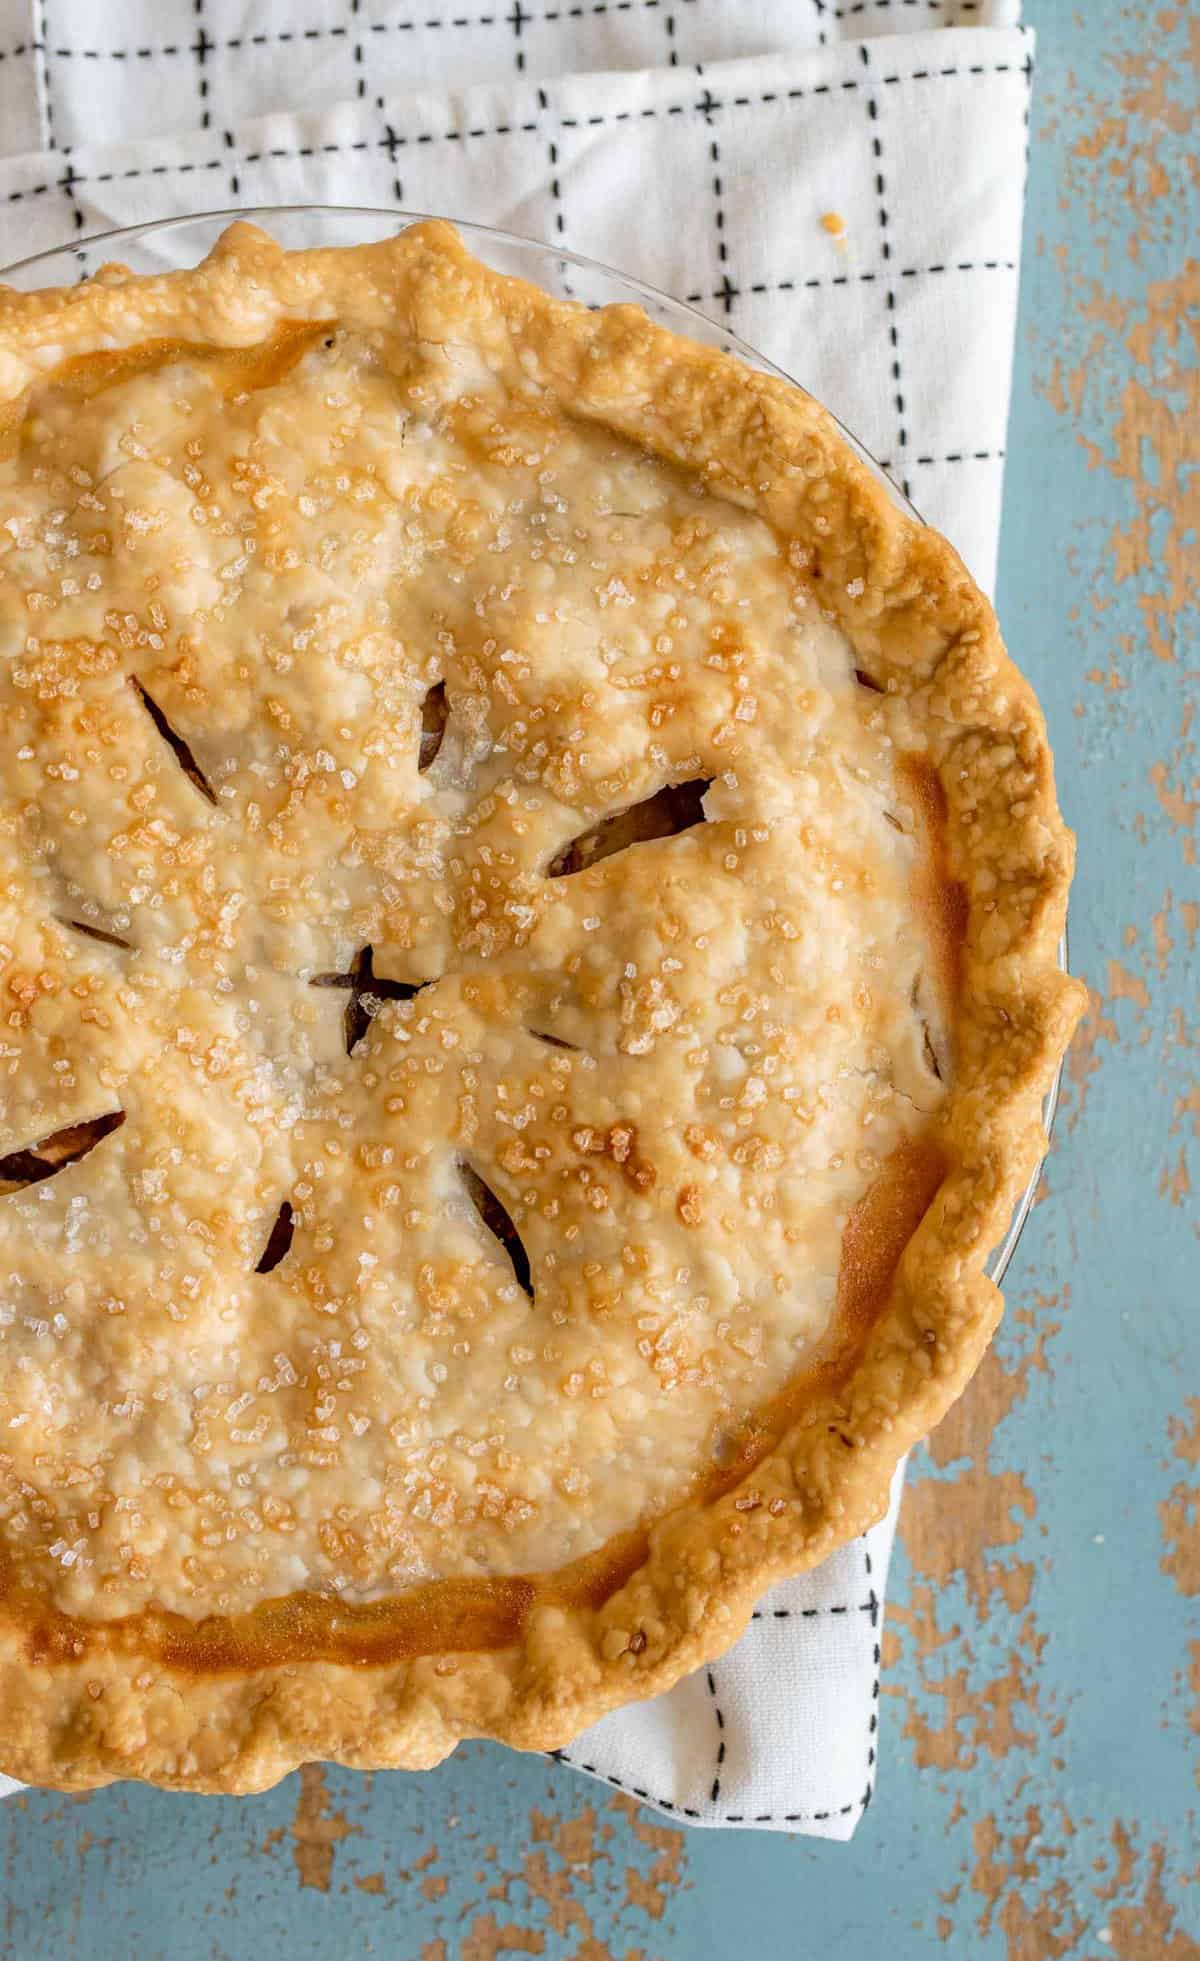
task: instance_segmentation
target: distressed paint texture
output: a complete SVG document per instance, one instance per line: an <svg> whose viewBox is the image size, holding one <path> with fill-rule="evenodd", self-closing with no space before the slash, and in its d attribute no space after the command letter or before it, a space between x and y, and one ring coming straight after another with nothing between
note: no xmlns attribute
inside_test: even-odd
<svg viewBox="0 0 1200 1961"><path fill-rule="evenodd" d="M1010 642L1040 688L1057 744L1062 801L1081 838L1072 951L1092 990L1092 1014L1073 1055L1049 1174L1010 1277L1010 1316L971 1393L912 1467L889 1610L880 1791L853 1844L845 1849L752 1834L691 1835L547 1764L472 1745L436 1772L407 1779L311 1768L256 1801L202 1800L121 1788L80 1801L30 1794L0 1812L5 1954L98 1961L368 1953L409 1961L664 1961L884 1952L893 1961L948 1954L978 1961L1189 1961L1200 1956L1200 1246L1198 718L1200 667L1200 271L1200 13L1185 6L1029 0L1040 41L1021 334L1009 461L1000 601Z"/></svg>

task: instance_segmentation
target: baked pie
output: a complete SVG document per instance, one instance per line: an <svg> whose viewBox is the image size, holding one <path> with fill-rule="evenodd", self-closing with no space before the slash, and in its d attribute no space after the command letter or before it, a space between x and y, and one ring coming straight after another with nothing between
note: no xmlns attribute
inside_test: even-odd
<svg viewBox="0 0 1200 1961"><path fill-rule="evenodd" d="M472 1734L544 1749L730 1647L767 1583L814 1563L881 1513L892 1467L964 1386L1002 1307L982 1269L1042 1148L1041 1104L1081 1002L1056 962L1071 861L1038 704L1004 653L991 611L944 540L901 515L810 398L619 306L589 313L477 264L448 225L426 222L375 246L293 253L237 223L198 269L141 279L114 265L74 289L0 298L0 1545L0 1767L65 1788L133 1776L194 1790L258 1790L306 1759L425 1767Z"/></svg>

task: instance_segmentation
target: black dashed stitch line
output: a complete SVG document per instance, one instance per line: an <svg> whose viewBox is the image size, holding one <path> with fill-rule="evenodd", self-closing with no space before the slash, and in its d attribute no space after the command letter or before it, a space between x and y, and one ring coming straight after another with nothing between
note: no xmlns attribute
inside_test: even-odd
<svg viewBox="0 0 1200 1961"><path fill-rule="evenodd" d="M600 1771L594 1764L571 1758L565 1751L557 1750L545 1753L550 1760L589 1773L608 1785L621 1790L628 1790L667 1811L698 1819L705 1816L700 1810L673 1802L629 1785L617 1776ZM834 1817L845 1817L860 1809L865 1809L870 1797L869 1790L866 1796L841 1806L809 1812L774 1813L756 1814L752 1823L793 1823L824 1822ZM735 1824L747 1822L746 1814L739 1812L725 1812L719 1822Z"/></svg>
<svg viewBox="0 0 1200 1961"><path fill-rule="evenodd" d="M395 151L413 142L427 146L440 141L459 142L467 138L481 138L519 133L537 133L539 125L535 120L514 124L506 123L490 127L474 126L465 131L428 132L411 139L391 132L377 143L379 148L388 150L394 161ZM72 185L130 179L148 175L163 175L219 169L223 166L221 158L176 165L146 166L123 172L75 174ZM666 116L686 115L689 104L675 104L657 108L619 112L612 116L560 119L561 129ZM311 146L292 149L278 148L246 154L237 160L244 164L260 161L265 156L282 159L315 155L317 151ZM54 182L5 194L7 202L19 201L63 186ZM360 142L320 146L323 154L370 149L370 144ZM956 263L954 271L990 267L1009 269L1010 261ZM800 282L778 281L778 290L815 286L824 282L812 280ZM227 152L234 149L233 133L226 130L222 135ZM849 276L837 276L824 283L835 285L851 283ZM875 281L879 275L870 273L854 276L859 282ZM746 290L775 290L764 282ZM787 99L804 95L805 90L787 91ZM710 297L725 298L725 288L720 288ZM688 296L697 302L707 296L700 293ZM725 105L713 101L712 113ZM775 94L760 99L772 101L780 98ZM857 88L857 82L844 85ZM382 111L382 98L377 105Z"/></svg>
<svg viewBox="0 0 1200 1961"><path fill-rule="evenodd" d="M223 159L218 158L199 162L191 162L175 165L161 165L131 168L123 171L108 171L75 175L74 180L75 185L122 182L147 176L161 176L219 170L223 168ZM3 200L7 203L16 203L63 188L60 179L26 187L6 193Z"/></svg>
<svg viewBox="0 0 1200 1961"><path fill-rule="evenodd" d="M504 17L506 23L513 28L515 47L515 65L517 74L523 74L525 66L525 55L521 43L522 28L533 21L534 16L525 12L520 0L513 0L512 11Z"/></svg>
<svg viewBox="0 0 1200 1961"><path fill-rule="evenodd" d="M59 181L68 199L73 217L74 226L77 233L84 229L84 214L76 194L75 186L81 181L74 169L70 156L71 146L67 145L62 150L66 166L63 177ZM82 259L84 255L81 251L78 256Z"/></svg>
<svg viewBox="0 0 1200 1961"><path fill-rule="evenodd" d="M352 38L352 28L342 25L228 36L210 44L210 51L318 40ZM601 15L661 8L665 0L601 0L596 4L531 13L521 8L521 26ZM191 47L177 43L132 48L56 47L52 51L56 58L90 60L152 59L161 56L177 56L195 51ZM491 13L477 16L434 17L421 21L367 22L367 31L379 35L395 32L411 33L424 29L488 27L511 22L512 16L502 17ZM8 50L0 50L0 60L44 50L44 29L41 38L16 44ZM698 0L672 0L675 5L696 5Z"/></svg>
<svg viewBox="0 0 1200 1961"><path fill-rule="evenodd" d="M197 82L201 108L201 127L207 129L211 127L211 111L208 100L209 94L209 81L205 66L208 54L215 51L215 45L207 35L203 19L204 0L193 0L193 8L197 29L196 41L191 44L190 51L196 55L198 73Z"/></svg>
<svg viewBox="0 0 1200 1961"><path fill-rule="evenodd" d="M889 74L875 78L879 86L901 85L909 81L1008 74L1028 76L1033 68L1028 55L1023 63L976 64ZM326 38L347 38L349 30L343 26L226 37L211 43L210 52ZM65 46L52 49L55 58L97 60L149 59L195 52L191 45L172 44L132 49L82 49ZM750 106L777 100L797 100L855 90L871 85L852 78L837 82L787 90L783 96L770 93L732 98L733 106ZM501 25L500 16L488 15L475 18L436 19L421 23L408 21L366 23L369 33L413 32L420 26L433 28ZM35 39L0 52L0 61L30 52L44 53L44 42ZM559 18L559 14L531 14L520 9L521 27ZM622 11L620 4L614 7L591 7L587 12ZM661 0L637 0L646 7L661 5ZM674 4L696 4L696 0L674 0ZM660 112L648 110L641 113L652 115ZM512 23L511 14L502 20ZM514 0L514 13L520 3Z"/></svg>
<svg viewBox="0 0 1200 1961"><path fill-rule="evenodd" d="M545 12L539 15L525 17L540 23L555 23L563 20L580 19L611 12L619 13L637 10L637 0L603 0L602 4L582 5ZM661 0L640 0L640 5L648 11L661 6Z"/></svg>
<svg viewBox="0 0 1200 1961"><path fill-rule="evenodd" d="M825 0L814 0L815 9L818 23L818 41L820 46L825 47L828 41L828 31L823 23L826 12Z"/></svg>
<svg viewBox="0 0 1200 1961"><path fill-rule="evenodd" d="M594 114L581 118L561 118L560 127L592 127L635 119L653 119L662 115L683 115L690 109L700 113L716 114L728 108L752 108L772 103L808 100L815 97L872 88L876 85L901 85L908 82L954 78L966 73L984 75L1021 73L1011 64L996 64L990 67L952 68L914 71L906 75L896 74L875 78L871 81L849 78L834 84L819 84L809 88L794 87L784 91L768 91L753 95L743 95L724 100L709 96L704 100L604 114Z"/></svg>
<svg viewBox="0 0 1200 1961"><path fill-rule="evenodd" d="M725 227L724 197L720 147L714 130L709 146L709 153L713 171L712 186L714 201L714 216L717 244L717 263L722 281L714 297L721 299L726 317L731 316L738 291L730 279L728 268L728 244ZM694 105L712 130L712 113L722 105L713 98L706 82L702 98ZM695 71L698 79L704 80L704 67L697 63Z"/></svg>
<svg viewBox="0 0 1200 1961"><path fill-rule="evenodd" d="M903 278L919 277L928 274L944 273L954 271L991 270L1016 270L1018 262L1013 260L1003 260L993 259L934 264L923 268L903 268L898 275Z"/></svg>
<svg viewBox="0 0 1200 1961"><path fill-rule="evenodd" d="M94 181L99 182L125 181L147 175L156 175L181 174L200 169L207 170L222 169L222 162L219 158L203 164L188 164L173 166L159 166L129 169L121 172L106 172L97 174Z"/></svg>
<svg viewBox="0 0 1200 1961"><path fill-rule="evenodd" d="M710 1801L715 1804L719 1800L721 1784L721 1771L725 1761L726 1751L724 1716L718 1700L714 1675L711 1668L706 1670L707 1685L712 1699L717 1726L718 1740L715 1769L710 1792Z"/></svg>
<svg viewBox="0 0 1200 1961"><path fill-rule="evenodd" d="M873 1676L867 1740L867 1777L865 1793L862 1801L864 1811L871 1800L875 1770L878 1733L878 1713L880 1694L881 1646L879 1636L879 1606L873 1582L873 1566L868 1542L865 1535L861 1541L872 1609L872 1658Z"/></svg>
<svg viewBox="0 0 1200 1961"><path fill-rule="evenodd" d="M562 204L561 180L559 174L559 151L557 143L551 138L548 142L548 158L551 172L550 185L556 235L562 239L565 235L565 219ZM540 111L544 113L550 108L545 89L539 87L537 91L537 102Z"/></svg>
<svg viewBox="0 0 1200 1961"><path fill-rule="evenodd" d="M230 159L231 167L231 174L229 180L230 193L235 198L240 195L240 179L238 174L237 165L239 161L246 164L258 159L254 157L248 156L240 159L235 153ZM223 139L226 149L231 153L235 152L235 140L232 132L226 128L223 132Z"/></svg>
<svg viewBox="0 0 1200 1961"><path fill-rule="evenodd" d="M892 350L891 371L894 387L894 402L897 418L897 438L903 466L908 443L908 435L898 332L896 321L896 294L892 280L889 220L886 204L886 186L883 171L883 148L879 130L879 110L877 98L873 92L867 95L867 111L870 128L882 256L888 281L886 296L889 342ZM870 49L864 42L858 51L864 68L870 68ZM901 487L906 497L911 493L907 475L901 475Z"/></svg>
<svg viewBox="0 0 1200 1961"><path fill-rule="evenodd" d="M1028 177L1030 156L1030 130L1034 65L1032 55L1032 50L1027 41L1027 50L1023 68L1026 78L1026 94L1023 118L1025 136L1024 149L1024 164L1026 181ZM1027 36L1028 29L1021 27L1022 36Z"/></svg>
<svg viewBox="0 0 1200 1961"><path fill-rule="evenodd" d="M351 0L351 12L354 34L353 53L352 57L356 73L356 96L360 101L366 98L366 82L364 66L364 51L361 36L361 0Z"/></svg>
<svg viewBox="0 0 1200 1961"><path fill-rule="evenodd" d="M600 1771L597 1766L571 1758L562 1749L546 1753L552 1760L566 1765L571 1768L585 1771L611 1786L623 1790L628 1790L667 1811L693 1818L699 1818L703 1815L698 1809L656 1796L639 1787L630 1786L623 1780L613 1775Z"/></svg>
<svg viewBox="0 0 1200 1961"><path fill-rule="evenodd" d="M387 150L390 161L395 171L397 152L403 141L397 134L391 123L384 119L384 134L381 146ZM404 199L401 179L398 173L393 176L393 192L398 205L403 205ZM377 108L382 112L383 102L381 97L377 103Z"/></svg>
<svg viewBox="0 0 1200 1961"><path fill-rule="evenodd" d="M196 58L196 89L200 95L200 128L212 130L212 109L208 104L208 74L203 64L216 52L216 41L211 41L204 25L204 0L192 0L192 13L196 18L196 38L188 44L188 52ZM137 53L144 56L147 51L138 47Z"/></svg>
<svg viewBox="0 0 1200 1961"><path fill-rule="evenodd" d="M751 1620L781 1620L793 1618L814 1619L829 1614L843 1615L852 1612L861 1612L873 1614L877 1611L878 1603L873 1592L869 1600L849 1605L835 1605L792 1610L780 1609L758 1609L753 1611Z"/></svg>
<svg viewBox="0 0 1200 1961"><path fill-rule="evenodd" d="M853 4L833 7L834 18L839 20L859 15L870 10L882 11L890 8L894 5L911 8L921 6L937 11L949 10L965 13L978 11L979 0L854 0Z"/></svg>
<svg viewBox="0 0 1200 1961"><path fill-rule="evenodd" d="M35 0L35 15L38 38L31 44L36 56L42 84L42 104L45 116L47 148L53 150L57 147L55 137L53 107L47 47L47 33L45 0Z"/></svg>
<svg viewBox="0 0 1200 1961"><path fill-rule="evenodd" d="M941 455L924 454L909 458L910 465L933 466L960 464L977 461L1005 460L1006 450L1002 447L994 449L953 452ZM879 467L889 472L893 466L892 460L879 458Z"/></svg>
<svg viewBox="0 0 1200 1961"><path fill-rule="evenodd" d="M311 41L323 38L347 38L349 30L344 26L337 26L324 29L313 29L281 31L273 35L261 33L240 37L229 37L224 44L229 49L239 50L244 46L263 47L276 43L289 43L302 40Z"/></svg>
<svg viewBox="0 0 1200 1961"><path fill-rule="evenodd" d="M743 291L759 295L774 292L811 290L877 282L881 275L875 270L857 274L751 282ZM902 278L917 278L929 275L984 270L1018 271L1018 262L1006 260L969 261L901 269L898 276ZM723 288L708 292L697 290L683 295L687 301L694 304L723 298Z"/></svg>
<svg viewBox="0 0 1200 1961"><path fill-rule="evenodd" d="M516 124L502 124L492 128L474 127L465 131L423 133L413 137L399 135L386 124L387 134L374 143L364 140L292 147L273 147L252 152L229 154L222 158L172 165L145 166L122 172L77 174L73 183L109 182L148 175L157 175L220 169L224 165L248 166L266 160L292 160L332 154L366 152L374 148L387 151L394 161L396 151L411 145L427 145L443 141L452 142L518 133L537 133L538 125L534 120ZM40 189L48 190L62 187L53 183L6 194L10 201L22 199ZM234 152L233 131L222 131L225 152Z"/></svg>
<svg viewBox="0 0 1200 1961"><path fill-rule="evenodd" d="M301 146L294 149L275 148L265 151L245 153L238 159L244 166L257 163L268 157L275 159L307 159L317 155L346 152L364 152L373 147L365 139L348 143ZM385 141L376 147L386 147Z"/></svg>
<svg viewBox="0 0 1200 1961"><path fill-rule="evenodd" d="M372 146L367 140L359 140L344 144L326 144L318 146L302 146L292 149L278 147L242 154L238 160L243 165L255 164L267 159L305 159L321 154L368 151ZM385 138L375 146L383 149L389 146Z"/></svg>

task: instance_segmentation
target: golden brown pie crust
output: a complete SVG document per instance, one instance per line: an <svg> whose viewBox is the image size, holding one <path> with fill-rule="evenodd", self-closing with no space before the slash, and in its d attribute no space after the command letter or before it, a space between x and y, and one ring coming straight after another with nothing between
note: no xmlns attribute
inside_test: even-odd
<svg viewBox="0 0 1200 1961"><path fill-rule="evenodd" d="M1051 757L1037 701L1004 652L992 611L945 540L903 516L852 453L827 415L802 392L656 327L634 307L587 313L474 262L450 227L431 222L374 247L286 254L256 229L236 224L196 271L136 280L116 267L69 291L0 298L0 388L15 443L30 390L51 379L87 394L185 351L237 350L242 388L268 387L339 321L365 320L405 344L463 342L515 387L701 481L710 498L760 515L910 735L900 765L924 836L913 891L934 951L953 1055L953 1079L935 1120L895 1148L845 1226L832 1327L802 1374L763 1406L723 1465L678 1505L550 1573L433 1579L359 1603L304 1592L197 1619L148 1602L137 1613L94 1619L65 1612L6 1551L0 1613L0 1768L26 1780L79 1789L132 1775L172 1787L218 1791L261 1790L307 1759L412 1767L434 1765L464 1736L487 1735L526 1749L560 1747L606 1710L659 1691L736 1641L759 1594L775 1580L813 1565L880 1515L898 1457L940 1418L980 1360L1003 1304L982 1270L1043 1147L1041 1104L1082 1005L1082 991L1057 966L1073 849L1055 802Z"/></svg>

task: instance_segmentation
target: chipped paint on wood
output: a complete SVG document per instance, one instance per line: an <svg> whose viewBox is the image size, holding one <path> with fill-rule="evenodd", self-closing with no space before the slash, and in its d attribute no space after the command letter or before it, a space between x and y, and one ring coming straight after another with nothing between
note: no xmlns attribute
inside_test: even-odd
<svg viewBox="0 0 1200 1961"><path fill-rule="evenodd" d="M1180 1593L1189 1596L1200 1595L1200 1476L1192 1480L1179 1479L1159 1505L1158 1510L1165 1550L1161 1562L1163 1570L1173 1578ZM1168 1427L1174 1457L1194 1467L1200 1466L1200 1397L1189 1400L1190 1419L1172 1419Z"/></svg>
<svg viewBox="0 0 1200 1961"><path fill-rule="evenodd" d="M329 1792L325 1771L320 1765L309 1764L298 1772L296 1804L292 1825L293 1858L300 1885L325 1892L330 1888L335 1846L353 1830L341 1811L334 1808Z"/></svg>

